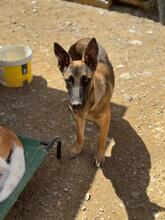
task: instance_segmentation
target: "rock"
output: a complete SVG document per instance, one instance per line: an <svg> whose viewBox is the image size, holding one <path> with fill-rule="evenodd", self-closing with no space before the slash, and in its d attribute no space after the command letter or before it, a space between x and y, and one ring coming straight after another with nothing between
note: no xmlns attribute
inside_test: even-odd
<svg viewBox="0 0 165 220"><path fill-rule="evenodd" d="M124 94L124 98L130 102L133 100L133 96L130 96L126 94Z"/></svg>
<svg viewBox="0 0 165 220"><path fill-rule="evenodd" d="M161 127L156 127L155 130L158 131L162 131L165 130Z"/></svg>
<svg viewBox="0 0 165 220"><path fill-rule="evenodd" d="M131 44L137 46L137 45L141 46L142 44L142 42L138 40L132 40L128 42Z"/></svg>
<svg viewBox="0 0 165 220"><path fill-rule="evenodd" d="M130 73L126 72L126 73L121 74L120 77L122 79L129 80L134 78Z"/></svg>
<svg viewBox="0 0 165 220"><path fill-rule="evenodd" d="M147 31L147 34L153 34L153 32L154 31L151 30Z"/></svg>
<svg viewBox="0 0 165 220"><path fill-rule="evenodd" d="M136 191L132 191L131 194L131 196L135 198L139 197L140 193Z"/></svg>
<svg viewBox="0 0 165 220"><path fill-rule="evenodd" d="M119 205L120 207L124 208L126 206L122 205L124 204L120 202Z"/></svg>
<svg viewBox="0 0 165 220"><path fill-rule="evenodd" d="M83 206L82 209L82 211L86 211L87 209L87 208Z"/></svg>
<svg viewBox="0 0 165 220"><path fill-rule="evenodd" d="M132 28L128 30L130 33L136 33L136 30Z"/></svg>
<svg viewBox="0 0 165 220"><path fill-rule="evenodd" d="M92 198L91 197L90 193L86 193L85 200L88 201Z"/></svg>
<svg viewBox="0 0 165 220"><path fill-rule="evenodd" d="M37 11L37 9L35 8L33 8L33 13L36 13Z"/></svg>
<svg viewBox="0 0 165 220"><path fill-rule="evenodd" d="M102 208L98 209L101 211L99 212L104 212L104 209Z"/></svg>
<svg viewBox="0 0 165 220"><path fill-rule="evenodd" d="M22 22L21 27L25 28L27 26L23 23Z"/></svg>
<svg viewBox="0 0 165 220"><path fill-rule="evenodd" d="M69 189L65 187L64 190L64 192L69 192Z"/></svg>
<svg viewBox="0 0 165 220"><path fill-rule="evenodd" d="M151 77L153 74L149 71L145 71L137 73L137 75L148 77Z"/></svg>
<svg viewBox="0 0 165 220"><path fill-rule="evenodd" d="M115 69L119 69L124 67L124 65L122 64L120 64L116 66Z"/></svg>
<svg viewBox="0 0 165 220"><path fill-rule="evenodd" d="M14 20L13 19L12 24L16 24L18 23Z"/></svg>

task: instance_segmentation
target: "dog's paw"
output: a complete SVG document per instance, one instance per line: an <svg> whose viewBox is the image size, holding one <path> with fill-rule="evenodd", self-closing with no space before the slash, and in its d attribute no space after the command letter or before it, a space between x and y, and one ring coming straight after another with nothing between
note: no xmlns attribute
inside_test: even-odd
<svg viewBox="0 0 165 220"><path fill-rule="evenodd" d="M99 168L104 166L105 164L105 157L100 155L98 155L94 158L93 165L97 168Z"/></svg>
<svg viewBox="0 0 165 220"><path fill-rule="evenodd" d="M74 144L71 149L71 159L77 159L75 158L79 157L80 154L82 150L83 146L82 145Z"/></svg>

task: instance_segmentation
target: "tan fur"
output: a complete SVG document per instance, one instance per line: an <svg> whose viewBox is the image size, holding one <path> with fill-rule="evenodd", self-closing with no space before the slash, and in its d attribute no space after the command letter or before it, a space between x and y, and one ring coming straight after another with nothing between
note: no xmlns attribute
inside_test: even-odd
<svg viewBox="0 0 165 220"><path fill-rule="evenodd" d="M15 134L7 128L5 127L0 126L0 157L1 157L6 160L7 160L8 157L13 147L13 143L15 142L16 143L18 147L23 147L21 143Z"/></svg>
<svg viewBox="0 0 165 220"><path fill-rule="evenodd" d="M111 117L110 108L110 100L112 96L114 85L114 75L112 66L109 64L108 59L106 55L102 59L108 62L98 62L97 68L93 74L92 88L86 104L84 108L80 110L74 110L76 122L77 130L77 143L73 146L72 151L73 155L78 155L81 151L83 147L84 141L84 132L86 118L87 119L91 120L98 124L100 131L100 135L98 145L98 152L95 161L95 166L101 166L104 161L104 157L106 141L110 124L110 115ZM76 61L73 60L74 65L80 65L84 62L84 58L82 56L82 60L77 61L79 59L79 55L83 53L85 47L91 39L81 39L75 44L70 48L69 52Z"/></svg>
<svg viewBox="0 0 165 220"><path fill-rule="evenodd" d="M83 148L84 140L84 135L85 123L87 119L93 121L97 123L100 129L100 134L98 146L98 152L94 162L97 167L103 164L104 160L104 156L106 141L110 123L110 101L112 96L114 85L114 75L113 68L110 62L107 54L103 47L98 43L95 38L84 38L79 40L69 48L68 54L58 43L54 43L54 48L55 54L58 60L58 64L65 80L69 79L70 76L74 77L74 81L76 85L80 84L83 75L83 71L85 71L86 76L91 80L88 92L85 98L85 102L82 108L73 108L72 110L74 114L76 123L77 131L77 140L72 149L72 157L74 158L78 156L81 152ZM84 69L85 65L88 66L88 69Z"/></svg>

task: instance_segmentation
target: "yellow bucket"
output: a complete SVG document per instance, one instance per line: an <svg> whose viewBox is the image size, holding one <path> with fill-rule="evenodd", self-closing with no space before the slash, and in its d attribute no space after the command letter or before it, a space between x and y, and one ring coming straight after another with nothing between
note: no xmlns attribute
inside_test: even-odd
<svg viewBox="0 0 165 220"><path fill-rule="evenodd" d="M4 46L0 46L0 83L8 87L21 87L23 86L25 82L30 83L32 79L31 66L32 53L32 49L28 47L20 45L8 45Z"/></svg>

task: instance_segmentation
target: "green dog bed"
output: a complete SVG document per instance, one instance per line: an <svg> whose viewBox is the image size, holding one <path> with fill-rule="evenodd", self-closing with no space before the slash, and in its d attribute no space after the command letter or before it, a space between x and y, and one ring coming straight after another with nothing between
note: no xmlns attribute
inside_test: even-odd
<svg viewBox="0 0 165 220"><path fill-rule="evenodd" d="M48 143L28 138L28 137L19 136L20 139L24 146L25 153L26 169L24 176L16 188L13 192L8 199L1 203L0 204L0 220L3 220L8 213L11 208L17 200L19 196L26 186L42 163L48 154L49 151L56 142L57 151L56 158L59 159L61 158L61 142L60 138L56 138L50 142L48 142Z"/></svg>

